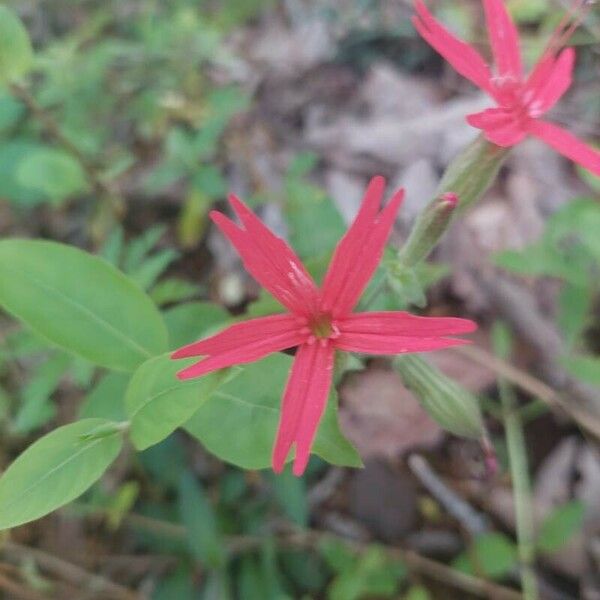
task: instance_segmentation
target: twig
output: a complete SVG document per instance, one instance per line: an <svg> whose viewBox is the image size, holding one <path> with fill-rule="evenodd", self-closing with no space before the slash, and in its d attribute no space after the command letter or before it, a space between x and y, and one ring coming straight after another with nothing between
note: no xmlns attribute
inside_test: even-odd
<svg viewBox="0 0 600 600"><path fill-rule="evenodd" d="M33 558L41 568L77 586L99 591L109 592L115 600L139 600L140 596L136 593L100 575L91 573L80 567L41 550L22 545L11 541L7 541L2 544L0 552L13 559L19 561L25 558Z"/></svg>
<svg viewBox="0 0 600 600"><path fill-rule="evenodd" d="M53 117L40 105L35 98L24 85L16 84L11 84L10 89L25 105L30 112L41 124L49 135L80 164L93 188L99 196L108 202L113 213L119 218L123 216L125 203L113 186L102 178L97 168L71 140L62 130Z"/></svg>
<svg viewBox="0 0 600 600"><path fill-rule="evenodd" d="M433 470L422 456L413 453L408 459L408 466L421 483L432 495L448 512L451 515L459 521L466 531L475 536L487 531L490 527L488 519L483 515L476 511L472 506L459 496L442 481Z"/></svg>

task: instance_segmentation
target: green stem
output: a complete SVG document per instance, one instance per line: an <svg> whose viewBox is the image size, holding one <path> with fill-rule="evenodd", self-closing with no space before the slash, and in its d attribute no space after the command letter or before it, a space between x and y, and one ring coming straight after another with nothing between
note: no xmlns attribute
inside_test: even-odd
<svg viewBox="0 0 600 600"><path fill-rule="evenodd" d="M518 551L521 567L521 580L524 600L535 600L539 598L537 582L534 569L535 553L534 537L533 510L531 498L531 485L528 468L527 454L522 419L513 389L506 381L501 379L499 382L506 439L508 450L515 508Z"/></svg>

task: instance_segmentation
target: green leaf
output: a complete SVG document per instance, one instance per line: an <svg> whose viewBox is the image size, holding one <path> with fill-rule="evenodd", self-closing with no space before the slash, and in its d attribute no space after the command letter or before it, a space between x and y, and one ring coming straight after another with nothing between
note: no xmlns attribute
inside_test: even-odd
<svg viewBox="0 0 600 600"><path fill-rule="evenodd" d="M144 261L136 270L129 273L129 277L139 285L142 289L147 290L151 288L163 272L164 273L171 263L179 257L179 253L171 249L165 249L145 259Z"/></svg>
<svg viewBox="0 0 600 600"><path fill-rule="evenodd" d="M131 371L150 357L163 353L167 348L167 332L159 312L153 303L134 283L104 260L72 247L52 242L21 240L0 241L0 305L49 341L98 365L117 370Z"/></svg>
<svg viewBox="0 0 600 600"><path fill-rule="evenodd" d="M17 180L22 186L42 193L54 204L58 204L70 198L85 191L88 187L83 169L78 161L69 154L63 151L51 148L42 148L29 154L19 165L17 173Z"/></svg>
<svg viewBox="0 0 600 600"><path fill-rule="evenodd" d="M84 399L79 411L79 418L100 418L115 421L122 421L126 419L125 404L125 394L130 378L129 374L117 373L109 373L102 377Z"/></svg>
<svg viewBox="0 0 600 600"><path fill-rule="evenodd" d="M572 375L581 380L592 385L600 386L600 357L594 356L575 356L571 357L565 357L562 361L565 367Z"/></svg>
<svg viewBox="0 0 600 600"><path fill-rule="evenodd" d="M223 460L246 469L258 469L270 467L271 455L280 414L281 399L292 361L291 357L282 353L277 353L255 363L236 369L241 371L236 377L222 385L185 425L185 429L196 438L211 452ZM332 390L327 408L320 425L312 452L332 464L357 467L363 465L357 452L339 430L334 391Z"/></svg>
<svg viewBox="0 0 600 600"><path fill-rule="evenodd" d="M17 175L21 162L26 159L29 154L40 150L46 147L38 143L29 139L20 137L12 141L4 142L0 145L0 197L5 198L17 205L27 207L36 205L46 201L46 197L40 192L24 186L19 182Z"/></svg>
<svg viewBox="0 0 600 600"><path fill-rule="evenodd" d="M150 296L155 303L160 306L182 302L189 300L200 295L203 290L202 286L193 283L187 280L174 277L170 277L162 280L152 287L150 292Z"/></svg>
<svg viewBox="0 0 600 600"><path fill-rule="evenodd" d="M28 34L22 22L8 7L0 5L0 84L4 84L15 81L25 75L32 65L33 59L33 52Z"/></svg>
<svg viewBox="0 0 600 600"><path fill-rule="evenodd" d="M359 556L351 568L343 571L334 580L328 590L328 599L333 600L358 600L365 597L395 598L399 579L404 577L405 569L401 564L390 560L380 547L372 545L364 553Z"/></svg>
<svg viewBox="0 0 600 600"><path fill-rule="evenodd" d="M66 504L80 495L96 482L118 455L122 446L122 437L117 433L99 438L81 439L88 434L110 422L100 419L88 419L60 427L38 440L17 458L4 473L0 479L0 529L11 528L41 517Z"/></svg>
<svg viewBox="0 0 600 600"><path fill-rule="evenodd" d="M125 398L125 405L131 422L130 435L133 443L138 450L143 450L161 441L189 419L208 399L210 395L227 376L226 372L216 372L199 378L183 381L177 380L176 373L187 366L194 363L198 359L172 360L169 353L148 360L137 369L130 381Z"/></svg>
<svg viewBox="0 0 600 600"><path fill-rule="evenodd" d="M229 320L229 315L226 310L215 304L207 302L191 302L176 306L165 311L163 316L168 330L172 348L177 348L200 339L204 335Z"/></svg>
<svg viewBox="0 0 600 600"><path fill-rule="evenodd" d="M346 228L343 220L332 200L320 189L298 180L287 180L286 187L286 195L287 201L284 207L290 231L289 236L291 245L301 257L318 257L331 253L345 232Z"/></svg>
<svg viewBox="0 0 600 600"><path fill-rule="evenodd" d="M191 474L185 472L181 478L179 488L179 508L182 520L186 530L189 547L197 558L206 566L213 568L219 568L224 564L225 560L224 546L219 533L215 513L208 497L204 490Z"/></svg>
<svg viewBox="0 0 600 600"><path fill-rule="evenodd" d="M574 500L554 510L542 523L537 541L538 548L544 552L552 553L567 544L572 537L583 525L585 514L585 506L583 502Z"/></svg>
<svg viewBox="0 0 600 600"><path fill-rule="evenodd" d="M508 574L513 568L517 561L517 549L514 543L503 534L495 532L491 532L482 534L475 539L472 545L470 552L459 555L454 562L454 567L460 571L471 574L475 574L479 571L492 578L501 578ZM477 569L473 564L471 557L476 561Z"/></svg>
<svg viewBox="0 0 600 600"><path fill-rule="evenodd" d="M584 286L577 286L567 283L561 290L558 300L559 308L557 318L558 323L564 335L566 341L569 346L573 346L578 340L580 336L587 326L593 302L593 296L590 289Z"/></svg>
<svg viewBox="0 0 600 600"><path fill-rule="evenodd" d="M411 587L403 598L403 600L432 600L432 596L430 595L428 590L423 586L419 585L411 586Z"/></svg>

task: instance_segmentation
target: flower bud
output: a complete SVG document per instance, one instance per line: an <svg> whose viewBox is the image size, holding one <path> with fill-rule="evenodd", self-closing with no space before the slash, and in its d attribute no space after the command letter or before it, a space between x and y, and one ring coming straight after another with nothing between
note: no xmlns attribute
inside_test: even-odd
<svg viewBox="0 0 600 600"><path fill-rule="evenodd" d="M405 384L415 395L423 407L428 413L441 427L458 436L478 439L483 437L485 432L483 421L477 398L423 359L415 355L406 354L397 357L394 361L394 365L401 376Z"/></svg>

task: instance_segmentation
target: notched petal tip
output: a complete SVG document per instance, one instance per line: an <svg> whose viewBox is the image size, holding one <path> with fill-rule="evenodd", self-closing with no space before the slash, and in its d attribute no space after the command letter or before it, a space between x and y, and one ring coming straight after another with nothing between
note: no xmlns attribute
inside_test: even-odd
<svg viewBox="0 0 600 600"><path fill-rule="evenodd" d="M244 223L246 219L256 217L251 210L236 194L230 193L228 196L228 200L235 213L242 223Z"/></svg>
<svg viewBox="0 0 600 600"><path fill-rule="evenodd" d="M390 204L392 202L396 202L400 204L404 201L405 197L405 188L401 188L394 192L394 193L390 200Z"/></svg>

